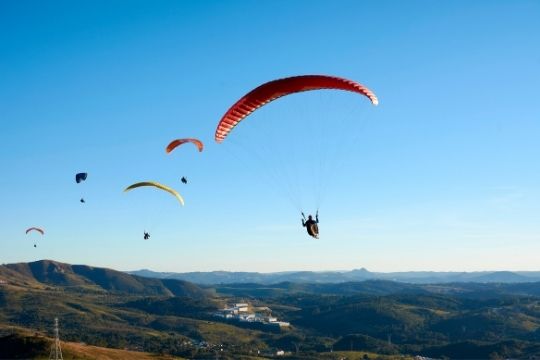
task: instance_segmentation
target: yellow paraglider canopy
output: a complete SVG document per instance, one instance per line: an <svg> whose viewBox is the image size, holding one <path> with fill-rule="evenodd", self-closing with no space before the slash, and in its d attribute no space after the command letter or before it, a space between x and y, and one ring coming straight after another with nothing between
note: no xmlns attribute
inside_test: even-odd
<svg viewBox="0 0 540 360"><path fill-rule="evenodd" d="M148 186L157 188L165 191L171 194L176 197L183 207L184 203L184 200L180 194L175 190L167 186L157 182L153 181L146 181L142 182L139 182L131 185L127 187L123 192L127 192L133 189L140 187L144 187Z"/></svg>

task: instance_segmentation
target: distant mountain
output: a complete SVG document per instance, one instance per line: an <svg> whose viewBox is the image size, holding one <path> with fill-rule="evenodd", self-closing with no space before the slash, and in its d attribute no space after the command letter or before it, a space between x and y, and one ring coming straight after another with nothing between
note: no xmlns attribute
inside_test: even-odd
<svg viewBox="0 0 540 360"><path fill-rule="evenodd" d="M251 272L231 272L223 271L178 273L170 272L156 272L146 269L126 272L133 275L159 279L175 279L187 281L202 285L229 284L253 283L262 284L277 284L285 282L298 283L334 283L355 282L369 280L386 280L417 284L454 283L464 282L495 283L520 283L540 281L540 272L511 272L507 271L485 272L404 272L382 273L371 272L363 268L350 271L327 271L315 272L309 271L265 273Z"/></svg>
<svg viewBox="0 0 540 360"><path fill-rule="evenodd" d="M359 282L323 283L305 283L285 282L274 284L261 284L247 283L227 284L213 285L216 292L221 295L249 298L275 298L283 296L302 294L333 295L342 295L344 296L357 295L382 296L394 294L415 294L417 295L429 293L429 290L424 289L423 285L419 285L404 283L382 280L367 280Z"/></svg>
<svg viewBox="0 0 540 360"><path fill-rule="evenodd" d="M43 260L35 262L0 265L0 280L14 285L40 287L49 286L68 287L72 288L76 287L89 290L102 290L141 295L187 296L194 297L204 297L207 292L196 285L186 281L173 279L165 280L137 276L114 270L83 265L72 265L49 260Z"/></svg>
<svg viewBox="0 0 540 360"><path fill-rule="evenodd" d="M249 272L231 272L223 271L201 272L176 273L172 272L156 272L146 269L142 270L130 271L126 273L139 276L161 279L179 279L203 285L240 283L275 284L284 282L305 283L334 283L375 279L376 276L365 269L354 270L347 272L333 272L329 271L325 272L314 272L308 271L267 273Z"/></svg>
<svg viewBox="0 0 540 360"><path fill-rule="evenodd" d="M531 282L531 278L511 272L507 271L500 271L487 274L483 274L476 277L472 278L472 281L477 282L490 283L494 282L501 283L516 283Z"/></svg>

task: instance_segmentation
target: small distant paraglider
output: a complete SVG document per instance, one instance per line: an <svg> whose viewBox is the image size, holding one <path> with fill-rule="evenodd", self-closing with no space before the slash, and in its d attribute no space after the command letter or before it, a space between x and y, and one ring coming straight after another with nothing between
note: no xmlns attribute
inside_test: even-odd
<svg viewBox="0 0 540 360"><path fill-rule="evenodd" d="M84 172L82 173L77 173L75 176L75 180L77 184L82 183L80 182L86 181L88 174ZM80 201L80 203L85 203L85 202L84 198L81 198Z"/></svg>
<svg viewBox="0 0 540 360"><path fill-rule="evenodd" d="M200 153L201 152L202 152L204 148L204 144L199 140L194 138L185 138L181 139L176 139L170 142L165 149L168 154L172 152L173 150L182 145L187 143L191 143L195 145ZM184 184L188 183L187 179L184 175L180 181Z"/></svg>
<svg viewBox="0 0 540 360"><path fill-rule="evenodd" d="M40 233L43 237L44 233L44 230L40 228L34 227L30 227L24 232L28 235L30 232L34 231ZM36 242L34 240L34 248L38 247L37 246Z"/></svg>
<svg viewBox="0 0 540 360"><path fill-rule="evenodd" d="M134 189L141 187L153 187L167 192L175 197L179 201L182 206L184 205L184 200L180 194L175 190L167 186L157 182L153 181L145 181L143 182L139 182L131 185L124 189L124 192L128 192ZM144 240L148 240L150 238L150 234L144 230Z"/></svg>

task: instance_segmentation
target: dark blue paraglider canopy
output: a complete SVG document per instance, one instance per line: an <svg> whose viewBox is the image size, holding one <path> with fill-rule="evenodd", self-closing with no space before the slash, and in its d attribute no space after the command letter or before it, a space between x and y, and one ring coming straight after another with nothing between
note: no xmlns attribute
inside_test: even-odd
<svg viewBox="0 0 540 360"><path fill-rule="evenodd" d="M75 177L76 182L79 183L82 181L85 181L87 178L87 173L77 173Z"/></svg>

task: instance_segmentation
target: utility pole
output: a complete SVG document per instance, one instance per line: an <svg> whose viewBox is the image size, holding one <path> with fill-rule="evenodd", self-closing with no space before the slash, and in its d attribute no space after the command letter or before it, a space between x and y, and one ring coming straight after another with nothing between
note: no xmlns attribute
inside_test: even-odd
<svg viewBox="0 0 540 360"><path fill-rule="evenodd" d="M56 360L63 360L59 336L59 333L58 318L55 317L54 328L54 335L55 337L54 342L51 346L50 357L49 355L49 360L53 359Z"/></svg>

